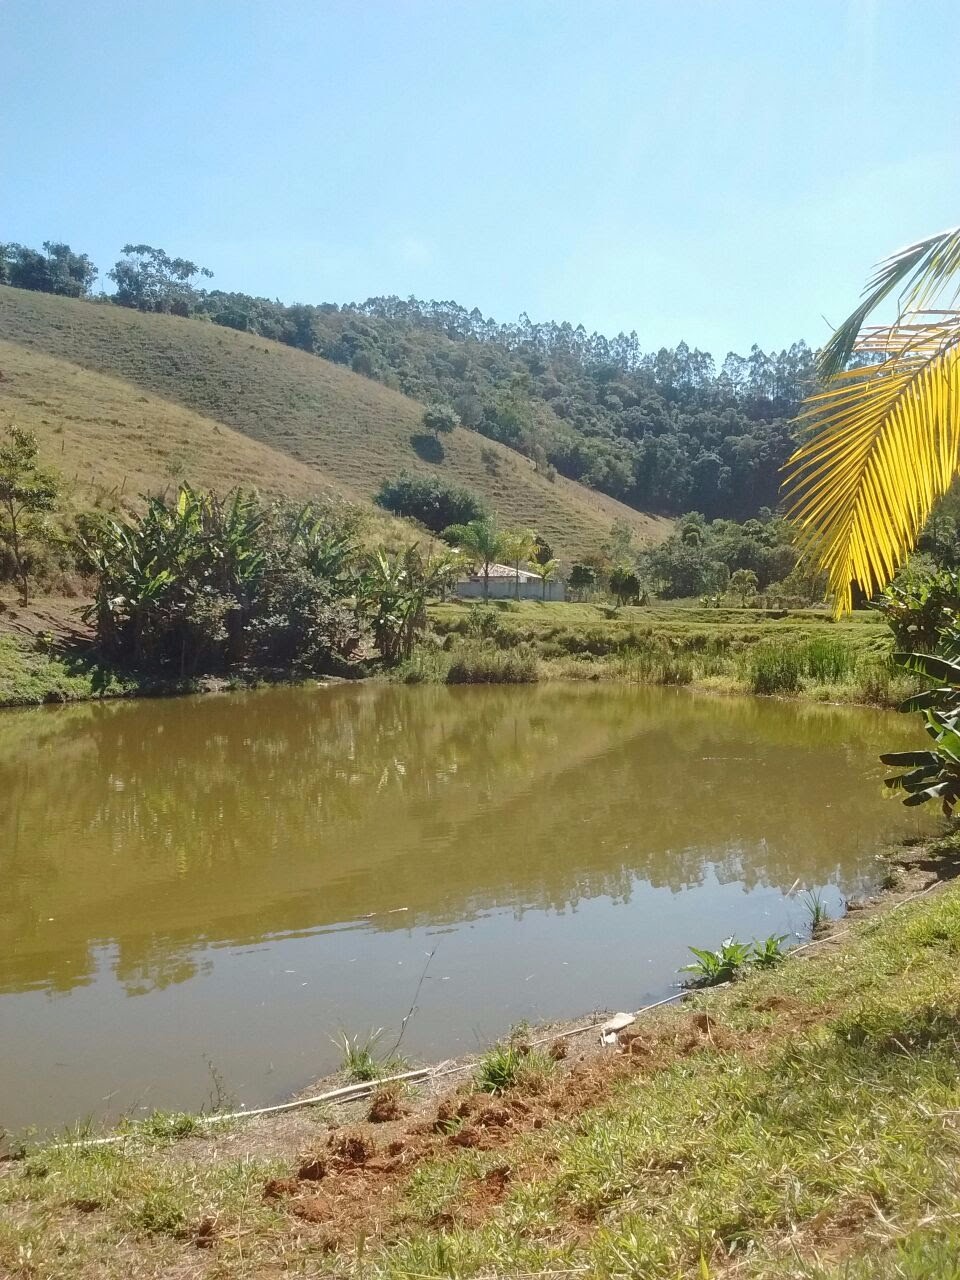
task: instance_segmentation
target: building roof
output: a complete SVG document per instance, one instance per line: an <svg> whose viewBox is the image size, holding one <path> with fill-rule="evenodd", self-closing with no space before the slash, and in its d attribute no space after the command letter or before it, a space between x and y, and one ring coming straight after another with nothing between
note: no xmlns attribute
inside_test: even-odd
<svg viewBox="0 0 960 1280"><path fill-rule="evenodd" d="M489 575L490 579L501 578L508 578L515 581L517 571L514 566L496 563L492 563L489 568ZM519 575L521 582L529 581L540 582L542 576L520 568ZM470 580L482 580L483 576L481 568L467 575Z"/></svg>

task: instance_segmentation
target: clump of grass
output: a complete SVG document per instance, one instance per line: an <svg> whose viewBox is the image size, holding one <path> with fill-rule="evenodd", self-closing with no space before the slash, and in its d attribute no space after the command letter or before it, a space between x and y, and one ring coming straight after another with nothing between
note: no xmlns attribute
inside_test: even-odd
<svg viewBox="0 0 960 1280"><path fill-rule="evenodd" d="M511 650L503 651L483 646L465 646L454 652L446 677L446 684L492 683L501 684L535 683L540 679L539 661L531 650L518 647Z"/></svg>
<svg viewBox="0 0 960 1280"><path fill-rule="evenodd" d="M748 665L748 681L753 694L770 695L779 693L794 694L801 689L804 669L803 654L799 646L771 645L757 645L750 653Z"/></svg>
<svg viewBox="0 0 960 1280"><path fill-rule="evenodd" d="M157 1143L177 1141L202 1131L203 1127L198 1116L183 1112L165 1112L156 1110L142 1120L131 1123L127 1131L132 1135Z"/></svg>
<svg viewBox="0 0 960 1280"><path fill-rule="evenodd" d="M149 1234L177 1234L183 1229L187 1216L182 1195L176 1187L168 1183L161 1183L148 1192L130 1216L131 1222L136 1228Z"/></svg>
<svg viewBox="0 0 960 1280"><path fill-rule="evenodd" d="M342 1069L348 1078L359 1083L371 1082L406 1069L409 1065L406 1059L394 1052L383 1058L377 1058L376 1047L384 1032L383 1027L371 1031L364 1040L359 1035L349 1036L342 1030L338 1037L332 1037L332 1041L342 1054Z"/></svg>
<svg viewBox="0 0 960 1280"><path fill-rule="evenodd" d="M811 932L814 936L828 924L830 919L826 905L821 892L817 890L811 890L804 895L802 900L808 913L811 927Z"/></svg>
<svg viewBox="0 0 960 1280"><path fill-rule="evenodd" d="M843 640L831 636L820 636L809 641L806 646L805 659L806 672L816 683L837 684L845 682L850 676L856 665L856 655Z"/></svg>
<svg viewBox="0 0 960 1280"><path fill-rule="evenodd" d="M498 1095L508 1090L522 1087L531 1090L538 1090L556 1066L555 1060L543 1053L531 1050L524 1040L514 1036L510 1040L496 1044L480 1058L474 1076L474 1086L479 1091Z"/></svg>

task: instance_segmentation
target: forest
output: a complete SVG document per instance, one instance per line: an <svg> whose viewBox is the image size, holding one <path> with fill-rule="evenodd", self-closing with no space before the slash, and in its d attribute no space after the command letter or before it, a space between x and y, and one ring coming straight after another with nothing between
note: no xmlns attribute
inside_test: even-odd
<svg viewBox="0 0 960 1280"><path fill-rule="evenodd" d="M129 244L107 275L116 291L93 295L98 270L87 255L75 253L68 244L47 241L41 250L0 242L0 283L150 311L167 312L262 336L317 355L454 414L457 423L518 449L548 476L560 473L641 509L671 516L696 509L709 518L748 519L777 504L782 467L795 445L794 416L814 382L814 354L804 341L771 353L754 344L747 356L729 352L721 359L686 344L643 353L635 332L608 337L567 322L536 323L524 314L515 323L499 323L455 302L381 297L355 303L294 304L201 286L213 274L205 267L145 244Z"/></svg>

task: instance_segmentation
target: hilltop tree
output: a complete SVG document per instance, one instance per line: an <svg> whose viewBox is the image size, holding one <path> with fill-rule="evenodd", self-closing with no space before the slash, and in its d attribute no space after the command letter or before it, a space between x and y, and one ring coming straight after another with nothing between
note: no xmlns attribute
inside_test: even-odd
<svg viewBox="0 0 960 1280"><path fill-rule="evenodd" d="M486 601L489 597L489 577L491 565L500 561L504 555L506 545L503 532L499 528L496 517L479 518L464 524L452 525L445 530L443 535L447 541L460 548L469 560L482 566L483 588L483 597Z"/></svg>
<svg viewBox="0 0 960 1280"><path fill-rule="evenodd" d="M29 579L34 551L49 535L43 517L55 508L60 490L56 476L40 465L38 444L33 434L16 426L10 426L6 441L0 446L0 538L9 555L14 576L19 585L22 603L29 603Z"/></svg>
<svg viewBox="0 0 960 1280"><path fill-rule="evenodd" d="M140 310L188 315L197 293L190 281L198 275L212 279L213 272L187 259L170 257L165 251L145 244L126 244L123 248L124 255L107 275L118 286L113 300L118 304Z"/></svg>
<svg viewBox="0 0 960 1280"><path fill-rule="evenodd" d="M87 254L76 254L67 243L44 241L43 252L15 243L0 245L0 282L19 288L77 298L88 295L98 274L97 269Z"/></svg>

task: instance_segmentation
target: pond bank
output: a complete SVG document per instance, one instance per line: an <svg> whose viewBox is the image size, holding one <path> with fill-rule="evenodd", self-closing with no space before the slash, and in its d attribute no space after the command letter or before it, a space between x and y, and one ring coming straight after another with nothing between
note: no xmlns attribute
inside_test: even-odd
<svg viewBox="0 0 960 1280"><path fill-rule="evenodd" d="M737 1263L737 1275L833 1275L855 1255L861 1276L883 1276L894 1253L905 1275L941 1274L957 1248L960 1160L953 1119L960 1107L956 1065L960 984L952 958L960 944L960 891L948 882L958 869L956 837L897 855L884 892L784 965L649 1015L623 1033L621 1051L599 1049L593 1031L558 1042L552 1026L546 1043L518 1053L497 1096L478 1090L469 1070L408 1093L389 1091L345 1108L315 1108L198 1131L189 1117L154 1117L113 1147L39 1148L0 1168L0 1273L32 1279L158 1275L358 1274L367 1267L388 1276L567 1271L701 1277Z"/></svg>
<svg viewBox="0 0 960 1280"><path fill-rule="evenodd" d="M605 681L651 685L681 685L708 692L753 694L886 707L895 706L916 689L916 683L891 669L889 634L876 613L863 613L837 623L823 610L710 609L671 605L613 608L607 606L501 601L494 605L450 603L430 607L431 634L400 668L381 677L409 683L518 684L552 681ZM91 652L65 645L65 635L43 629L47 612L40 608L38 626L15 625L0 613L0 708L121 697L171 695L252 687L264 682L302 682L296 671L238 672L225 677L178 678L136 675L97 662Z"/></svg>

